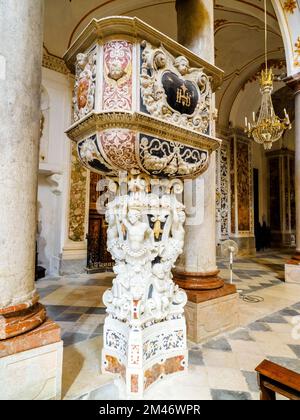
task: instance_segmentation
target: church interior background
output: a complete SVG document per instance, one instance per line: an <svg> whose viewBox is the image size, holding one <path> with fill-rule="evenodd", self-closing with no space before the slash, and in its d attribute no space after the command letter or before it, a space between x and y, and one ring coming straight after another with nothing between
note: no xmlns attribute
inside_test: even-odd
<svg viewBox="0 0 300 420"><path fill-rule="evenodd" d="M200 205L203 212L203 222L187 230L183 255L174 270L175 281L187 291L186 317L188 346L188 370L178 377L170 375L148 389L144 398L155 399L257 400L261 396L255 368L266 359L300 375L300 175L300 162L300 0L267 0L268 60L275 76L272 97L275 113L284 119L284 108L289 115L292 127L267 151L244 132L245 119L259 114L261 101L259 81L264 65L264 0L159 0L87 0L21 0L0 1L0 24L8 30L0 43L0 86L6 92L12 86L20 90L9 100L14 101L30 83L40 97L31 103L32 114L38 115L39 139L38 173L34 170L13 168L0 158L0 173L14 195L20 195L11 212L8 188L0 205L1 224L0 233L3 238L13 234L21 223L29 226L17 246L14 240L1 251L0 274L0 316L6 319L0 329L0 399L77 399L118 400L124 391L114 380L113 372L121 373L115 366L109 373L101 373L101 355L106 308L101 298L112 284L114 262L107 248L108 225L106 217L97 211L97 201L103 192L102 175L85 168L78 158L76 145L66 131L74 122L74 91L75 75L68 55L91 20L113 16L136 17L173 40L191 49L205 61L216 86L212 99L215 105L213 136L222 141L213 155L209 170L199 177ZM26 288L17 293L14 271L6 265L22 265L23 249L27 248L24 258L36 257L37 271L33 263L18 276L42 277L35 282L40 302L32 294L23 306L17 307ZM39 41L42 45L41 85L36 86L39 76L19 79L20 65L8 58L14 52L14 44L21 36L25 38L20 60L28 71L39 72ZM223 256L224 242L234 240L239 248L233 265L233 284L229 284L228 258ZM20 201L29 187L31 177L37 176L37 205L31 205L35 192L31 191L26 205L35 216L23 216ZM34 138L34 126L25 131L24 124L29 126L30 117L26 111L22 117L23 127L16 126L17 135L25 138L17 160L27 153L26 138ZM0 141L9 141L14 121L8 118ZM8 176L12 172L23 179L24 185L15 187ZM195 36L196 47L184 34L188 25ZM14 227L8 228L5 207L9 207ZM13 145L4 155L12 158L17 143L11 140ZM34 316L29 320L22 312L34 307ZM16 323L20 316L25 327L17 333ZM15 307L13 323L7 316L11 307ZM294 395L300 398L299 377ZM9 378L22 375L22 384ZM7 102L0 100L0 110L4 112ZM5 288L10 288L11 299L6 300ZM10 66L15 66L15 76L9 77ZM35 42L25 40L36 31ZM131 378L131 392L134 396L135 382ZM12 254L21 256L20 262L11 258ZM194 280L198 286L184 286ZM27 104L20 102L20 112ZM36 322L38 315L43 322Z"/></svg>

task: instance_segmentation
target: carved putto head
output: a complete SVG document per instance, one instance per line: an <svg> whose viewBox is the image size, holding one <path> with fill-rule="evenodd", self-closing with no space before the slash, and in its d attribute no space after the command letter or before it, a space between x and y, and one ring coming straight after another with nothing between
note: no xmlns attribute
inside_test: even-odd
<svg viewBox="0 0 300 420"><path fill-rule="evenodd" d="M77 63L78 67L82 70L84 70L85 67L88 61L88 58L86 54L80 53L77 56Z"/></svg>
<svg viewBox="0 0 300 420"><path fill-rule="evenodd" d="M126 73L123 68L122 63L118 60L113 60L109 65L109 72L108 77L116 81L117 81L123 77Z"/></svg>
<svg viewBox="0 0 300 420"><path fill-rule="evenodd" d="M178 56L175 60L174 65L182 76L183 76L189 73L189 67L190 69L189 61L186 57L182 56Z"/></svg>
<svg viewBox="0 0 300 420"><path fill-rule="evenodd" d="M128 218L129 222L133 225L137 223L141 218L141 211L139 209L135 208L130 208L128 214Z"/></svg>
<svg viewBox="0 0 300 420"><path fill-rule="evenodd" d="M155 70L163 69L166 66L167 62L166 56L164 52L161 50L156 50L154 54L153 61L153 66Z"/></svg>

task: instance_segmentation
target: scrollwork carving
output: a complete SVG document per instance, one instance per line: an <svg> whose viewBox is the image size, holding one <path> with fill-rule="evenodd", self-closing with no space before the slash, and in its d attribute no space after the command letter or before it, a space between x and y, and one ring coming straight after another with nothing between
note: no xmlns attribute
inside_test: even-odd
<svg viewBox="0 0 300 420"><path fill-rule="evenodd" d="M150 43L143 41L142 46L141 85L141 90L142 102L147 112L152 116L204 133L209 133L210 123L213 117L211 98L212 93L210 79L201 68L198 69L190 67L189 60L183 56L179 56L175 58L162 46L158 48L153 47Z"/></svg>
<svg viewBox="0 0 300 420"><path fill-rule="evenodd" d="M209 155L207 151L203 151L189 147L179 143L175 142L164 141L160 139L143 136L142 135L140 143L140 157L143 167L150 173L154 175L162 174L165 176L197 176L207 169L209 162Z"/></svg>

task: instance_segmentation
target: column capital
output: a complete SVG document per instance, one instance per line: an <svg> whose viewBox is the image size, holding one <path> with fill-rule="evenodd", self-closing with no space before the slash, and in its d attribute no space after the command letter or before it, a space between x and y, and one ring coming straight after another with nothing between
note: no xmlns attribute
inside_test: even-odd
<svg viewBox="0 0 300 420"><path fill-rule="evenodd" d="M282 80L286 83L287 87L288 86L294 91L295 95L300 93L300 72L290 76L289 76Z"/></svg>

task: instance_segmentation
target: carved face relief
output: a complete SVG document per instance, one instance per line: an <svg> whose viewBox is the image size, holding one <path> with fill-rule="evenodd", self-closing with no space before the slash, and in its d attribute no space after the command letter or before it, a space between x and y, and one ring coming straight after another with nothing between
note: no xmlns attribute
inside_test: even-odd
<svg viewBox="0 0 300 420"><path fill-rule="evenodd" d="M131 209L128 213L128 219L131 224L134 225L140 220L140 211L138 210Z"/></svg>
<svg viewBox="0 0 300 420"><path fill-rule="evenodd" d="M163 69L166 65L167 64L166 57L164 53L164 52L159 50L155 55L154 58L154 64L157 69Z"/></svg>
<svg viewBox="0 0 300 420"><path fill-rule="evenodd" d="M125 70L123 69L122 64L120 61L116 60L109 64L109 72L108 77L116 81L118 80L126 74Z"/></svg>
<svg viewBox="0 0 300 420"><path fill-rule="evenodd" d="M175 68L176 67L180 74L184 76L184 75L188 74L190 66L189 67L189 62L184 56L180 56L178 57L177 57L174 63Z"/></svg>

